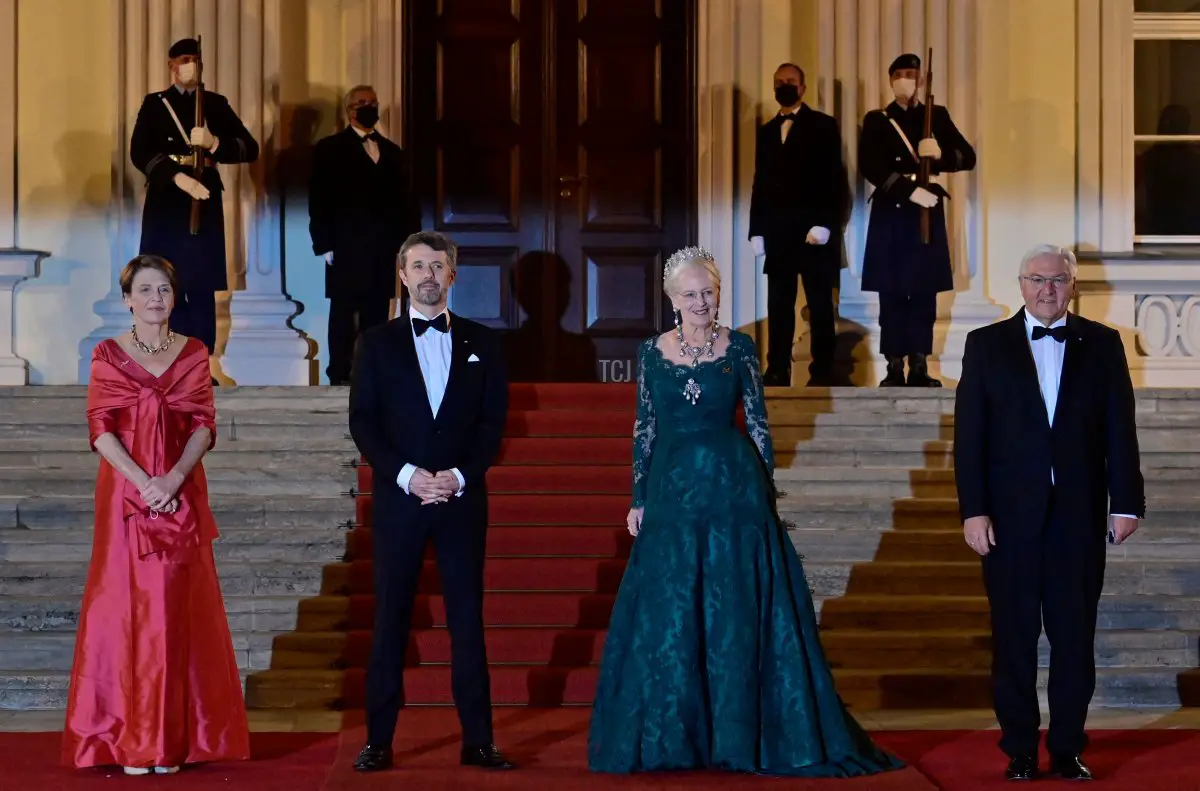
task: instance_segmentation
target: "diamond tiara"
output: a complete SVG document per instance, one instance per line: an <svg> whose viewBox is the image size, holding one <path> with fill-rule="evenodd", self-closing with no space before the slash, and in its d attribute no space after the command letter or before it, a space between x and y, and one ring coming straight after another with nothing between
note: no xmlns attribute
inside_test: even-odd
<svg viewBox="0 0 1200 791"><path fill-rule="evenodd" d="M669 257L664 267L663 279L664 285L668 282L676 270L681 266L694 260L705 260L715 263L715 256L705 248L697 246L688 246L677 251Z"/></svg>

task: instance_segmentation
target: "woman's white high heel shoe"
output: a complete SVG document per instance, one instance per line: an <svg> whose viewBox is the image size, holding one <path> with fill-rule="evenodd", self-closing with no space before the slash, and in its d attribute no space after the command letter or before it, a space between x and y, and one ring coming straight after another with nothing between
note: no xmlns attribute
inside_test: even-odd
<svg viewBox="0 0 1200 791"><path fill-rule="evenodd" d="M174 774L178 773L180 770L180 766L173 766L169 767L154 767L154 772L161 775Z"/></svg>
<svg viewBox="0 0 1200 791"><path fill-rule="evenodd" d="M152 769L145 767L131 767L127 766L123 767L124 775L135 776L148 775Z"/></svg>

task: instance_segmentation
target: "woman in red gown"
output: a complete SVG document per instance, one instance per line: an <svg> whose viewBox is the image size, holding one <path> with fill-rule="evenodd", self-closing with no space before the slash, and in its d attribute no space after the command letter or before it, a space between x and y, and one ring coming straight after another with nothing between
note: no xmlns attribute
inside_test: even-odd
<svg viewBox="0 0 1200 791"><path fill-rule="evenodd" d="M201 458L215 443L215 409L207 349L199 340L173 335L167 326L178 284L170 263L156 256L138 256L125 268L119 283L134 320L131 332L97 345L93 356L87 408L91 446L103 456L96 484L94 545L82 607L71 678L62 759L73 768L119 764L127 774L174 773L182 764L249 758L249 739L244 701L211 546L218 533L209 505Z"/></svg>

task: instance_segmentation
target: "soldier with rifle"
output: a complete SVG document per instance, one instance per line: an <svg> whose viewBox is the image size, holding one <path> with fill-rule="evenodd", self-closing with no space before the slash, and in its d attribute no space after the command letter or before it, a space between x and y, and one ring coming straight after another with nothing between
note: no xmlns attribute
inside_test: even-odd
<svg viewBox="0 0 1200 791"><path fill-rule="evenodd" d="M259 155L259 146L223 95L205 91L202 79L203 64L199 39L177 40L168 53L173 84L165 90L149 94L143 100L130 141L131 162L146 176L147 185L139 253L162 256L173 264L181 284L172 315L172 328L183 335L199 338L213 354L216 338L215 292L227 289L222 183L216 164L252 163Z"/></svg>
<svg viewBox="0 0 1200 791"><path fill-rule="evenodd" d="M895 100L884 109L868 112L863 120L859 151L859 169L864 179L874 186L862 272L862 289L879 293L880 348L887 361L887 373L880 386L940 387L942 383L928 374L927 358L932 352L938 293L954 287L943 200L950 198L939 178L944 173L974 169L977 154L958 129L944 106L934 106L928 78L922 78L920 58L913 53L898 56L888 69ZM925 83L926 102L917 101L918 88Z"/></svg>

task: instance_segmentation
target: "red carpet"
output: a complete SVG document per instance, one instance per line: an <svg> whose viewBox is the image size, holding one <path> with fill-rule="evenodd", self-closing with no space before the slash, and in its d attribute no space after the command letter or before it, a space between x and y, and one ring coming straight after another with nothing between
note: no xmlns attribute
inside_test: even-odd
<svg viewBox="0 0 1200 791"><path fill-rule="evenodd" d="M627 385L515 385L510 388L510 417L497 465L488 473L490 522L485 572L487 635L494 703L551 706L590 703L612 601L621 579L632 540L623 527L630 500L634 387ZM373 608L370 539L372 474L365 466L359 476L358 523L350 539L350 563L342 569L344 590L353 597L349 626L339 645L338 666L345 669L342 704L346 709L362 707ZM418 627L410 644L406 691L413 703L450 704L449 637L445 630L439 579L431 547L420 582L421 600L414 613ZM303 634L295 634L295 650L302 650Z"/></svg>
<svg viewBox="0 0 1200 791"><path fill-rule="evenodd" d="M172 777L124 777L110 770L71 771L58 766L59 733L0 733L0 790L83 791L121 787L183 791L215 789L253 789L257 791L437 791L444 789L589 791L593 789L677 789L681 791L733 791L760 788L874 791L985 791L1013 788L1000 778L1004 761L996 747L996 731L920 731L875 733L877 740L911 764L903 771L852 780L807 781L709 773L678 773L618 777L592 774L586 770L587 709L524 709L499 710L496 720L498 742L522 767L513 773L491 774L457 767L458 727L453 712L442 708L406 712L397 743L397 769L376 775L357 775L351 767L362 740L362 727L350 727L340 734L264 733L253 734L254 760L246 763L194 767ZM1200 732L1179 730L1095 731L1088 759L1100 779L1089 788L1135 791L1200 791ZM1061 782L1045 780L1052 788Z"/></svg>

